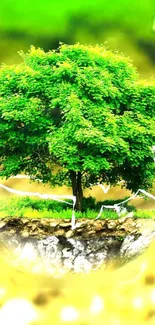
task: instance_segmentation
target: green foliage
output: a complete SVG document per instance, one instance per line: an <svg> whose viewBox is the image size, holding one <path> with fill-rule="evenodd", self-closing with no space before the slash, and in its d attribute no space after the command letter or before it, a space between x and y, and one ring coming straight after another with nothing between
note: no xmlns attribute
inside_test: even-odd
<svg viewBox="0 0 155 325"><path fill-rule="evenodd" d="M50 210L60 212L63 210L65 210L69 208L68 204L52 200L48 199L48 200L39 199L41 200L31 198L29 197L25 197L17 199L17 204L19 212L23 207L26 208L30 208L33 210L41 211L45 210L50 211ZM69 202L68 200L67 202ZM12 200L13 202L13 199Z"/></svg>
<svg viewBox="0 0 155 325"><path fill-rule="evenodd" d="M127 210L128 214L130 212L136 212L137 210L135 206L130 204L127 204L127 202L124 206Z"/></svg>
<svg viewBox="0 0 155 325"><path fill-rule="evenodd" d="M87 212L88 208L90 210L96 210L96 203L97 205L96 200L94 197L90 196L88 197L83 197L82 200L82 212Z"/></svg>
<svg viewBox="0 0 155 325"><path fill-rule="evenodd" d="M41 179L46 183L71 185L71 172L80 174L83 187L88 187L99 182L115 183L123 178L126 187L134 191L141 187L146 189L151 186L155 175L155 167L151 148L155 141L155 120L153 114L153 108L155 97L155 83L140 83L136 71L129 60L122 55L109 51L105 47L95 46L86 46L77 44L72 46L61 45L58 51L53 51L46 53L40 49L36 50L33 46L27 54L20 53L24 62L18 66L2 66L0 72L0 161L1 167L0 176L8 177L24 171L32 177ZM79 178L75 187L80 187Z"/></svg>
<svg viewBox="0 0 155 325"><path fill-rule="evenodd" d="M112 199L101 201L96 202L96 204L95 209L98 210L99 210L102 205L112 205L117 204L129 198L127 197L120 199L115 199L117 200ZM129 204L129 202L126 202L120 206L123 208L126 208L127 212L129 212L136 211L136 207L132 205Z"/></svg>
<svg viewBox="0 0 155 325"><path fill-rule="evenodd" d="M99 211L102 205L112 205L117 204L129 198L127 197L120 199L110 199L102 201L95 201L97 200L93 197L89 196L90 197L83 197L82 202L82 212L86 212L87 214L87 210L90 210ZM126 208L127 212L136 211L136 210L135 206L129 204L129 202L127 202L123 204L122 207Z"/></svg>

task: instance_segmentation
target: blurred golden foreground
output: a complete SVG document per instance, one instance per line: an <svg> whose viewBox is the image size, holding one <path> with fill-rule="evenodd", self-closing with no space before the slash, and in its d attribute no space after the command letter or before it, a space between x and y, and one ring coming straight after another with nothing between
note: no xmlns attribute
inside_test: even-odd
<svg viewBox="0 0 155 325"><path fill-rule="evenodd" d="M3 244L1 244L0 271L0 324L3 325L58 325L62 324L85 325L99 325L103 324L108 325L132 325L155 324L155 257L154 253L155 247L155 243L141 256L125 265L118 268L117 269L109 265L106 269L102 269L87 274L69 274L58 278L54 278L48 275L29 272L30 268L22 267L15 267L11 254L7 252Z"/></svg>

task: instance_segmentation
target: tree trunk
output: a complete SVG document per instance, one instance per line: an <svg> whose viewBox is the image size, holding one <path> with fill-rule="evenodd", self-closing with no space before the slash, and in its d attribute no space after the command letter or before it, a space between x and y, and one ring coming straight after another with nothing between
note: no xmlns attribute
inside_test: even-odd
<svg viewBox="0 0 155 325"><path fill-rule="evenodd" d="M70 172L72 184L72 191L74 196L76 196L76 204L75 208L77 211L81 211L82 209L82 200L83 196L82 185L82 181L81 183L82 177L81 172L76 172L72 171Z"/></svg>

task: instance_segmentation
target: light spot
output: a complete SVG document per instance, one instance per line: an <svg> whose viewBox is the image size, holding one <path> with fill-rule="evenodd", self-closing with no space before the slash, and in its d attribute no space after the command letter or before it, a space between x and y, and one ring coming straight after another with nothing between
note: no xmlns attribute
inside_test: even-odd
<svg viewBox="0 0 155 325"><path fill-rule="evenodd" d="M0 288L0 297L4 295L6 293L6 289L4 288Z"/></svg>
<svg viewBox="0 0 155 325"><path fill-rule="evenodd" d="M151 295L151 299L152 303L155 303L155 290L152 290Z"/></svg>
<svg viewBox="0 0 155 325"><path fill-rule="evenodd" d="M152 28L153 29L151 30L155 32L155 15L153 18ZM155 146L153 146L152 149L155 150Z"/></svg>
<svg viewBox="0 0 155 325"><path fill-rule="evenodd" d="M29 325L29 323L37 319L37 314L32 305L27 300L23 299L16 298L16 299L9 300L8 302L4 304L0 310L0 324L4 325L10 325L10 323L11 321L11 324L20 325Z"/></svg>
<svg viewBox="0 0 155 325"><path fill-rule="evenodd" d="M143 302L141 297L135 297L133 300L133 305L135 309L139 309L143 308Z"/></svg>
<svg viewBox="0 0 155 325"><path fill-rule="evenodd" d="M142 263L140 268L140 272L143 273L145 272L148 266L146 261Z"/></svg>
<svg viewBox="0 0 155 325"><path fill-rule="evenodd" d="M112 325L121 325L121 323L119 319L115 319L114 321L113 319Z"/></svg>
<svg viewBox="0 0 155 325"><path fill-rule="evenodd" d="M75 308L71 306L67 306L67 307L62 308L61 313L61 319L65 322L69 322L69 321L71 322L77 320L79 316L79 311Z"/></svg>
<svg viewBox="0 0 155 325"><path fill-rule="evenodd" d="M93 297L90 307L90 313L92 314L96 314L101 312L104 307L104 303L102 298L99 296L97 295Z"/></svg>
<svg viewBox="0 0 155 325"><path fill-rule="evenodd" d="M25 259L32 260L32 261L37 258L37 254L34 249L33 245L30 243L26 243L22 250L21 254L20 255L20 259Z"/></svg>

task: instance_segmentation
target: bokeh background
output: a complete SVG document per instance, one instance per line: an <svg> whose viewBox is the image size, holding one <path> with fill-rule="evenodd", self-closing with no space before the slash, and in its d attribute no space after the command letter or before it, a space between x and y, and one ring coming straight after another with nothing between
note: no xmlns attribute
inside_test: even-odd
<svg viewBox="0 0 155 325"><path fill-rule="evenodd" d="M20 58L17 53L20 50L27 51L31 45L43 48L47 51L54 48L57 48L60 41L69 44L77 42L84 43L100 44L106 42L111 49L116 49L131 57L139 72L144 77L148 77L155 72L154 62L155 58L155 0L80 0L76 1L70 0L1 0L0 5L0 62L12 64L20 62Z"/></svg>
<svg viewBox="0 0 155 325"><path fill-rule="evenodd" d="M46 51L54 49L58 47L60 41L68 44L72 44L76 42L87 44L106 44L110 49L119 51L130 57L137 68L141 78L150 78L155 72L155 0L80 0L76 1L70 0L1 0L0 5L0 64L5 63L9 64L20 63L21 59L17 52L21 50L27 52L31 45L42 48ZM43 188L41 185L31 184L29 185L27 181L17 180L12 179L4 183L18 189L31 190L45 192L54 192L48 187ZM92 192L86 190L86 195L94 195L99 201L106 198L100 188L95 187ZM129 194L117 187L108 193L108 197L112 198L117 197L123 197ZM70 193L70 189L64 188L57 188L53 191L58 194ZM152 200L147 203L147 208L152 208ZM1 195L9 194L1 190Z"/></svg>

